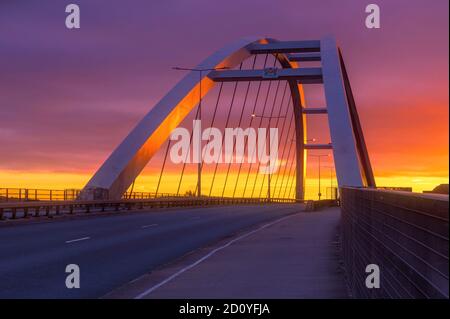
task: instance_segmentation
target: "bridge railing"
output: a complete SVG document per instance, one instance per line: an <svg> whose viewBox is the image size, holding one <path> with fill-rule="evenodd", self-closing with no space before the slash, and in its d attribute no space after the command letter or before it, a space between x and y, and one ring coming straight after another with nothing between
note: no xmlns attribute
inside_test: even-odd
<svg viewBox="0 0 450 319"><path fill-rule="evenodd" d="M44 217L51 217L66 214L86 213L112 211L125 211L134 209L155 208L221 205L269 204L269 201L265 198L238 198L204 197L200 198L196 197L177 197L172 198L129 199L125 200L99 200L83 201L79 200L63 201L32 201L0 203L0 219L11 219L46 216ZM270 203L294 203L299 202L294 199L278 198L271 198Z"/></svg>
<svg viewBox="0 0 450 319"><path fill-rule="evenodd" d="M46 189L24 188L0 188L0 202L11 202L34 201L65 201L78 199L82 191L79 189ZM147 199L156 198L179 197L186 197L185 194L162 193L146 192L127 192L123 195L123 199Z"/></svg>
<svg viewBox="0 0 450 319"><path fill-rule="evenodd" d="M41 201L74 200L77 198L81 191L77 189L47 189L13 188L0 188L0 202L35 201Z"/></svg>
<svg viewBox="0 0 450 319"><path fill-rule="evenodd" d="M127 192L123 195L123 199L146 199L157 198L178 197L186 197L188 196L184 194L166 193L145 192Z"/></svg>
<svg viewBox="0 0 450 319"><path fill-rule="evenodd" d="M449 206L448 195L429 195L406 192L356 188L342 188L340 192L341 196L342 222L342 245L344 262L350 287L354 296L358 298L449 298ZM370 271L366 273L366 267L371 264L378 265L380 272L380 287L369 289L365 284Z"/></svg>

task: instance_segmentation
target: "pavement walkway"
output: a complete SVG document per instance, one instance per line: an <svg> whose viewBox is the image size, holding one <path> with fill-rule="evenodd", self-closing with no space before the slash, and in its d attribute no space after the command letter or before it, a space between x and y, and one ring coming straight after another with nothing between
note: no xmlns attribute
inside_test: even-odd
<svg viewBox="0 0 450 319"><path fill-rule="evenodd" d="M304 212L289 216L226 239L211 247L206 247L188 255L173 263L140 278L104 297L107 298L181 298L185 299L208 298L286 298L348 298L343 270L341 266L338 239L338 231L340 216L340 208L328 208L317 212Z"/></svg>

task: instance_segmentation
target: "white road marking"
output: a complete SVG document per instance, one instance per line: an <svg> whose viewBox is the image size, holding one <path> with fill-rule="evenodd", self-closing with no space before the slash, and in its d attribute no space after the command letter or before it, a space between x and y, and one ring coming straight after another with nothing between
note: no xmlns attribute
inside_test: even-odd
<svg viewBox="0 0 450 319"><path fill-rule="evenodd" d="M261 230L271 226L280 222L286 219L298 214L299 213L293 214L281 218L274 221L270 223L262 225L262 226L254 230L244 234L236 238L231 240L225 244L213 250L198 260L187 266L181 269L175 273L159 283L151 287L135 297L133 299L141 299L147 295L153 292L160 287L171 281L183 273L199 264L215 254L216 253L226 248L232 244L249 236Z"/></svg>
<svg viewBox="0 0 450 319"><path fill-rule="evenodd" d="M141 227L144 229L146 228L158 226L158 224L151 224L149 225L145 225Z"/></svg>
<svg viewBox="0 0 450 319"><path fill-rule="evenodd" d="M64 242L67 244L80 241L87 240L91 238L89 237L84 237L80 238L71 240Z"/></svg>

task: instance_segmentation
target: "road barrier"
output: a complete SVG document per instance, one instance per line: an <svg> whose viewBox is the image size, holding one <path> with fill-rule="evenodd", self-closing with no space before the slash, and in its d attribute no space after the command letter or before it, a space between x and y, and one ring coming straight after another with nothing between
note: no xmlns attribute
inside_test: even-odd
<svg viewBox="0 0 450 319"><path fill-rule="evenodd" d="M340 192L341 196L342 224L342 244L344 263L350 288L354 297L359 298L449 298L449 206L448 195L433 195L405 192L358 188L342 188ZM374 265L378 266L380 278L380 288L368 288L366 281L371 271L366 272L367 265Z"/></svg>
<svg viewBox="0 0 450 319"><path fill-rule="evenodd" d="M0 188L0 202L11 202L34 201L62 201L77 200L82 192L80 189L49 189L15 188ZM185 194L160 193L148 192L133 192L125 192L122 199L149 199L154 198L177 197L186 197Z"/></svg>
<svg viewBox="0 0 450 319"><path fill-rule="evenodd" d="M82 201L78 200L68 201L39 201L17 202L0 203L0 220L45 216L50 217L66 214L72 215L78 213L84 213L112 211L120 211L136 209L153 208L183 207L198 206L223 205L265 204L274 203L292 203L301 202L294 199L276 198L269 200L265 198L225 198L207 197L203 198L191 197L181 197L179 198L163 198L141 199L117 200L105 200Z"/></svg>
<svg viewBox="0 0 450 319"><path fill-rule="evenodd" d="M61 189L57 190L53 189L40 189L18 188L0 188L0 202L35 201L39 200L54 201L59 200L64 201L77 199L81 191L77 189Z"/></svg>

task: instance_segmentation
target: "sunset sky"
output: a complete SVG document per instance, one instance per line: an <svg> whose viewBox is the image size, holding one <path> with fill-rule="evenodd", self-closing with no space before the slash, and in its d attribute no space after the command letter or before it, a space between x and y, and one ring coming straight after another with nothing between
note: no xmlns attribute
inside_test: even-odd
<svg viewBox="0 0 450 319"><path fill-rule="evenodd" d="M122 0L24 1L2 0L0 6L0 187L59 188L81 188L100 165L144 115L180 80L184 73L172 69L173 65L193 67L214 51L239 38L249 36L265 36L283 40L319 39L330 34L334 36L342 49L356 101L377 183L381 186L411 186L416 191L428 190L441 183L448 183L449 137L448 114L448 44L448 0L351 1L283 0L277 1L255 0L242 1L180 0L153 1L143 0L126 1ZM81 7L81 29L68 31L65 26L65 5L75 3ZM373 1L381 7L381 29L365 28L365 6ZM155 158L137 181L136 190L151 191L159 161ZM309 136L328 142L327 123L321 118L309 125ZM309 159L309 195L317 180L316 161ZM311 91L311 99L306 101L307 105L320 106Z"/></svg>

